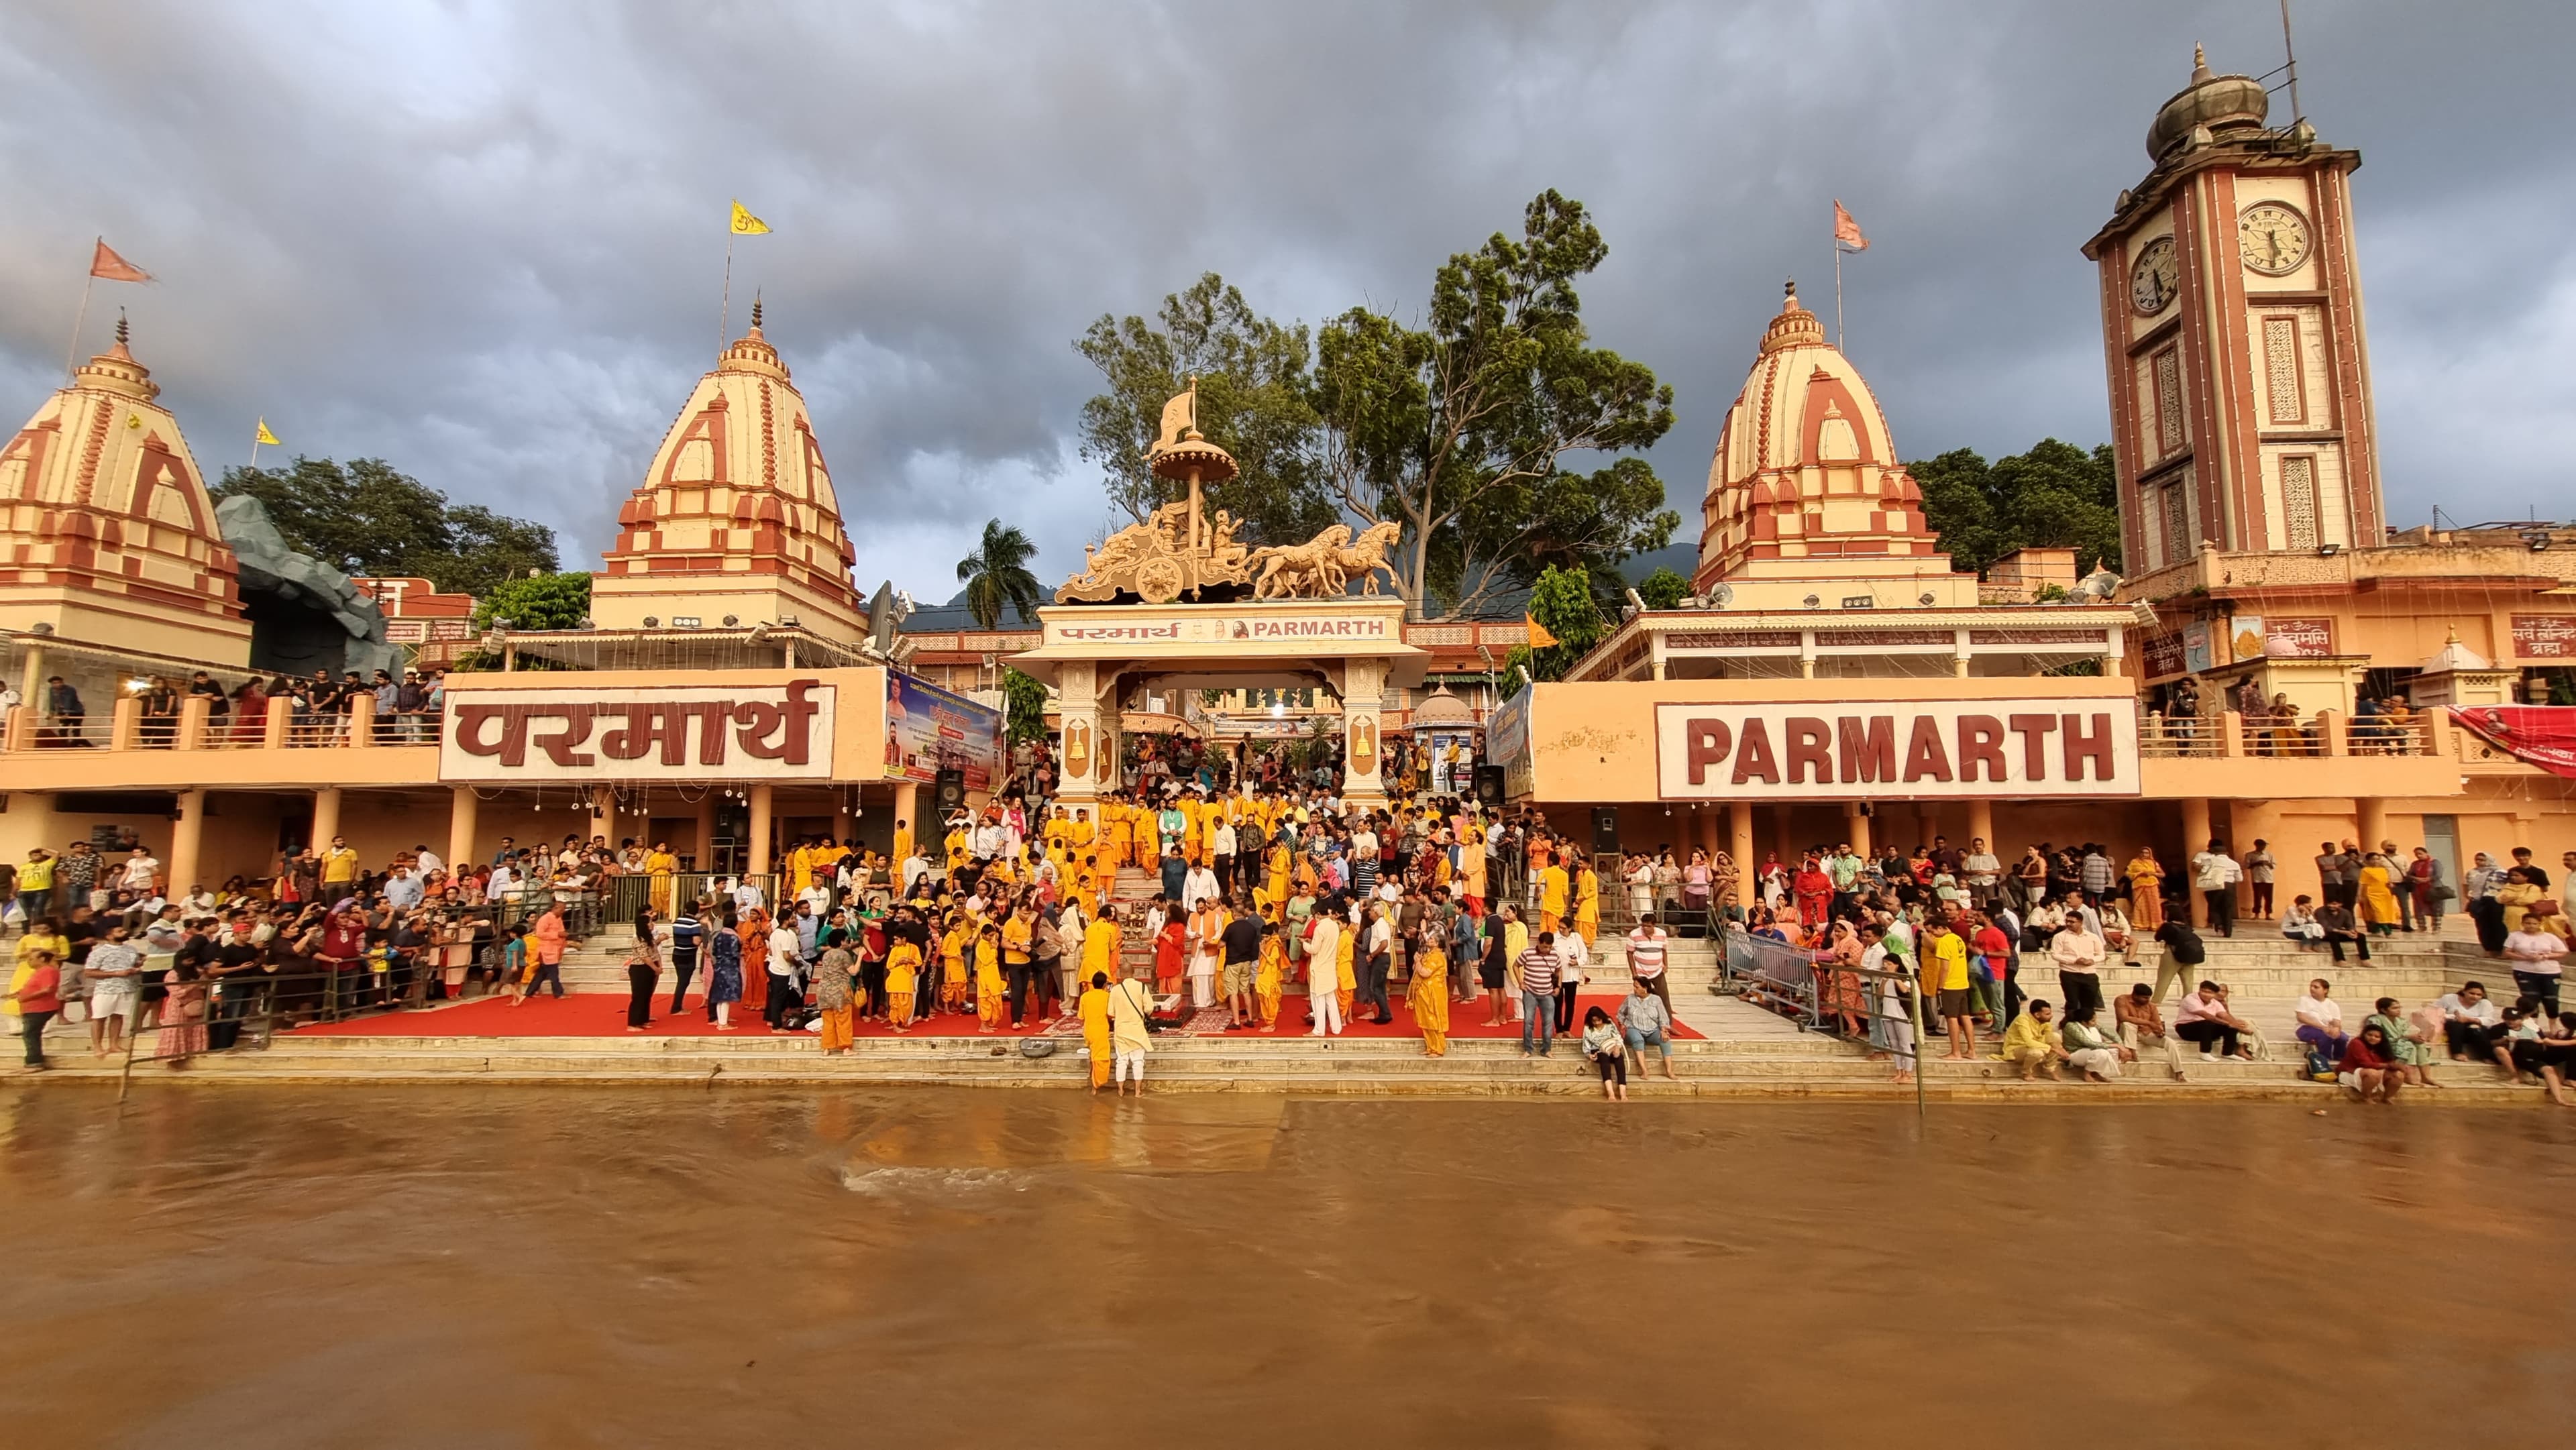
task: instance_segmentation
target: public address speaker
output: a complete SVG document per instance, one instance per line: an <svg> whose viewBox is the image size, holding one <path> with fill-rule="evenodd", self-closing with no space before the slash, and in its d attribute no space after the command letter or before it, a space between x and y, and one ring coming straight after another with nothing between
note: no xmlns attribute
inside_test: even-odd
<svg viewBox="0 0 2576 1450"><path fill-rule="evenodd" d="M1473 790L1476 801L1483 806L1499 808L1506 804L1505 768L1493 765L1477 765L1473 772Z"/></svg>
<svg viewBox="0 0 2576 1450"><path fill-rule="evenodd" d="M947 769L937 772L934 781L933 799L935 807L943 816L950 812L965 809L967 805L965 777L962 770Z"/></svg>
<svg viewBox="0 0 2576 1450"><path fill-rule="evenodd" d="M1595 854L1617 854L1620 850L1618 822L1619 814L1615 807L1595 807L1592 812L1593 820L1592 847Z"/></svg>

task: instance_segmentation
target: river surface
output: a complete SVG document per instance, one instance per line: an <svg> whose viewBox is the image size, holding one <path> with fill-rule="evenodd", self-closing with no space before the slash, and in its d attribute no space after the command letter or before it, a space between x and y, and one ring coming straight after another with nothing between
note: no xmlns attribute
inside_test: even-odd
<svg viewBox="0 0 2576 1450"><path fill-rule="evenodd" d="M2575 1372L2567 1266L2576 1113L2253 1106L2046 1108L1838 1106L1177 1096L1121 1103L1060 1092L209 1088L146 1090L121 1111L104 1092L57 1088L0 1095L0 1442L14 1447L1163 1446L2285 1446L2561 1444Z"/></svg>

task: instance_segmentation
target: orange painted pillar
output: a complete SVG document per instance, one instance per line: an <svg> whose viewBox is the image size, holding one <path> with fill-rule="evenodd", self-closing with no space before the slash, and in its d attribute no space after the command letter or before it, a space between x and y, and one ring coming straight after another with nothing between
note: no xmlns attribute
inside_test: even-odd
<svg viewBox="0 0 2576 1450"><path fill-rule="evenodd" d="M1755 883L1757 866L1752 804L1739 800L1731 804L1731 851L1738 871L1736 898L1739 905L1749 913L1755 898Z"/></svg>
<svg viewBox="0 0 2576 1450"><path fill-rule="evenodd" d="M769 783L753 784L749 790L749 809L747 873L756 876L768 874L772 868L772 849L771 836L774 789Z"/></svg>
<svg viewBox="0 0 2576 1450"><path fill-rule="evenodd" d="M475 843L479 810L479 800L471 786L456 786L451 791L451 819L446 860L451 874L459 872L476 858Z"/></svg>
<svg viewBox="0 0 2576 1450"><path fill-rule="evenodd" d="M169 894L175 897L198 884L207 793L202 787L179 792L168 866ZM204 701L201 697L194 702L202 708Z"/></svg>
<svg viewBox="0 0 2576 1450"><path fill-rule="evenodd" d="M2206 799L2194 797L2182 800L2183 829L2185 861L2178 869L2189 874L2188 860L2206 848L2212 835L2210 805ZM2191 923L2198 928L2208 926L2206 901L2196 886L2187 891Z"/></svg>

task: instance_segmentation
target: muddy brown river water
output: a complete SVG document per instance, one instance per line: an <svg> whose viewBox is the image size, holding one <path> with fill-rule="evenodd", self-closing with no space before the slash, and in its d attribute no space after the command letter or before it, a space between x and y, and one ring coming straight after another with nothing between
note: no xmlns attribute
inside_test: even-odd
<svg viewBox="0 0 2576 1450"><path fill-rule="evenodd" d="M2566 1271L2576 1113L2270 1107L1936 1108L1925 1123L1896 1108L1176 1096L1122 1104L1059 1093L207 1088L147 1091L124 1109L83 1088L0 1094L0 1443L15 1447L1327 1445L2532 1446L2563 1443L2576 1369Z"/></svg>

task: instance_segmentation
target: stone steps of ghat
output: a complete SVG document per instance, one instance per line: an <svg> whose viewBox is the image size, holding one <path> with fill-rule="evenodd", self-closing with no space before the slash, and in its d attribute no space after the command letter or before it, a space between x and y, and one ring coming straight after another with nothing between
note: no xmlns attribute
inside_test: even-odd
<svg viewBox="0 0 2576 1450"><path fill-rule="evenodd" d="M590 1056L424 1054L345 1061L253 1052L202 1059L183 1072L138 1068L137 1089L184 1085L331 1083L343 1086L462 1083L520 1086L898 1086L1081 1089L1087 1082L1088 1062L1072 1053L1044 1060L956 1054L942 1060L899 1062L863 1055L828 1060L811 1051L618 1062ZM1356 1058L1282 1060L1251 1065L1195 1065L1157 1053L1148 1062L1154 1091L1390 1095L1599 1097L1598 1077L1573 1062L1498 1063L1482 1072L1455 1061L1425 1065L1446 1070L1405 1073ZM2240 1078L2198 1073L2188 1085L2136 1074L2111 1084L2024 1082L2005 1077L1936 1072L1924 1080L1932 1102L2093 1102L2274 1101L2324 1109L2349 1102L2348 1094L2281 1074ZM1775 1072L1686 1065L1675 1083L1651 1076L1631 1079L1637 1098L1871 1099L1898 1107L1914 1098L1914 1088L1891 1082L1884 1064L1855 1062ZM2410 1093L2409 1103L2464 1107L2546 1104L2538 1088L2506 1086L2499 1075L2454 1072L2440 1091ZM18 1085L114 1083L115 1066L67 1063L53 1074L5 1079Z"/></svg>

